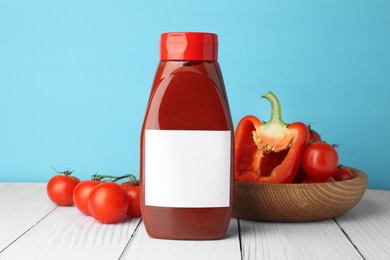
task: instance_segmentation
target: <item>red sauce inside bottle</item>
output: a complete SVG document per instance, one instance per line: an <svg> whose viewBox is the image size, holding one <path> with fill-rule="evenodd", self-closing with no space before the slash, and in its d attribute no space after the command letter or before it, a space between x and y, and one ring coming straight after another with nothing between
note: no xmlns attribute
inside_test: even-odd
<svg viewBox="0 0 390 260"><path fill-rule="evenodd" d="M151 91L141 135L141 209L146 230L151 237L171 239L219 239L223 237L228 227L232 211L233 169L234 132L225 89L219 66L216 60L216 44L214 40L213 47L209 52L211 59L207 60L207 51L203 51L203 60L184 60L184 58L199 59L199 54L192 55L185 54L182 60L162 60L158 67L153 86ZM230 189L228 206L216 207L185 207L155 206L147 205L145 195L146 194L145 175L149 173L145 170L145 134L145 130L151 130L230 131L230 161L226 161L230 167L228 174ZM190 42L192 36L202 36L201 33L189 33L192 35L184 34ZM183 170L183 177L170 180L180 185L181 178L187 178ZM200 195L204 190L199 186L198 191ZM193 163L202 163L197 160ZM195 188L198 183L193 183ZM200 49L195 47L186 47Z"/></svg>

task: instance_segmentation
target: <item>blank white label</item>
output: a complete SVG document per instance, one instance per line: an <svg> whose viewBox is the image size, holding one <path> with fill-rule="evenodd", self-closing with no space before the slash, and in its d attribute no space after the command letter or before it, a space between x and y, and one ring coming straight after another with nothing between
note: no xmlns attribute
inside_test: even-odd
<svg viewBox="0 0 390 260"><path fill-rule="evenodd" d="M145 130L145 170L144 174L145 188L145 204L151 206L189 208L229 207L230 201L231 135L230 131L221 131L155 130Z"/></svg>

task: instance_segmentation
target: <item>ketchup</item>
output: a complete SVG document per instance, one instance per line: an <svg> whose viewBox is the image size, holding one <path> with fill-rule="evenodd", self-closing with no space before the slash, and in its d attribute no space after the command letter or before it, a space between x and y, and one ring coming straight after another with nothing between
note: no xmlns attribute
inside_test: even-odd
<svg viewBox="0 0 390 260"><path fill-rule="evenodd" d="M225 235L231 216L232 209L234 132L226 93L217 57L218 38L216 34L206 33L188 32L184 33L162 33L161 38L160 59L147 107L141 134L141 210L147 233L153 238L178 239L220 239Z"/></svg>

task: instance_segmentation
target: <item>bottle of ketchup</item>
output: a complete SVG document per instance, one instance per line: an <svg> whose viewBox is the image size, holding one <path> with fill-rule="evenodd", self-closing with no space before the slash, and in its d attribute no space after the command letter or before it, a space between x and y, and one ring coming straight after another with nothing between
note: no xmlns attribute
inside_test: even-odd
<svg viewBox="0 0 390 260"><path fill-rule="evenodd" d="M210 33L183 32L181 33L162 33L161 39L160 61L151 91L141 134L141 207L144 224L149 235L154 238L177 239L220 239L225 235L231 216L232 208L234 132L226 93L219 65L217 61L218 51L218 35Z"/></svg>

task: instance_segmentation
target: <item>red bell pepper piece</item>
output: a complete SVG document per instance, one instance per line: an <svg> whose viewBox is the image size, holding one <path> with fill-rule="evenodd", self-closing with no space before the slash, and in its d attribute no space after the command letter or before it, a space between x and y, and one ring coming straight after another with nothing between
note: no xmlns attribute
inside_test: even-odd
<svg viewBox="0 0 390 260"><path fill-rule="evenodd" d="M302 159L303 154L309 138L309 131L307 126L299 121L288 125L283 122L281 116L281 107L277 97L271 92L261 96L271 101L271 118L269 122L263 124L256 116L248 115L241 119L237 127L235 135L235 181L269 183L291 183L296 175Z"/></svg>

